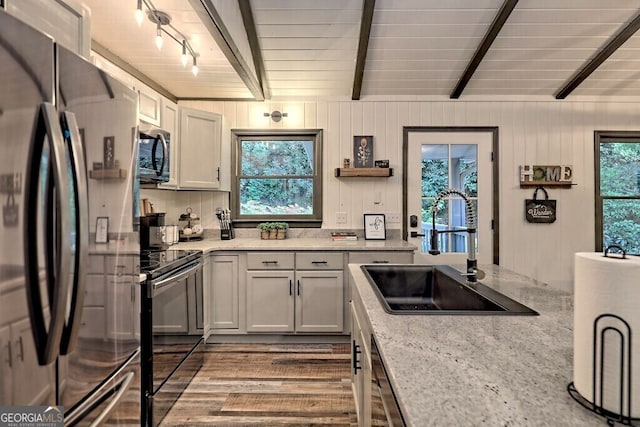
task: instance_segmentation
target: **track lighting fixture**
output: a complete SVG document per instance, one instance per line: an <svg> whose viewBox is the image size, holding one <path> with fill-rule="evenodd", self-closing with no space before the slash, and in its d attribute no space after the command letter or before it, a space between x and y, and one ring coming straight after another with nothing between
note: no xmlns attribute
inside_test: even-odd
<svg viewBox="0 0 640 427"><path fill-rule="evenodd" d="M192 73L197 77L198 71L196 58L199 54L195 52L185 36L176 28L171 23L171 16L165 12L156 9L151 0L137 0L137 8L135 12L135 17L140 27L144 18L143 5L146 9L147 18L156 25L156 31L155 44L159 51L163 48L164 40L163 33L181 46L181 62L184 68L192 57Z"/></svg>

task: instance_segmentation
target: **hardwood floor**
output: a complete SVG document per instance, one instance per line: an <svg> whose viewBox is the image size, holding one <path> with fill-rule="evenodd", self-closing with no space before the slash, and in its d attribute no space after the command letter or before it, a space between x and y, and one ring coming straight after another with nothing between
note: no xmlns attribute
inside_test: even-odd
<svg viewBox="0 0 640 427"><path fill-rule="evenodd" d="M354 398L353 400L350 378L350 344L207 344L205 348L204 365L180 398L162 422L160 426L230 426L357 426Z"/></svg>

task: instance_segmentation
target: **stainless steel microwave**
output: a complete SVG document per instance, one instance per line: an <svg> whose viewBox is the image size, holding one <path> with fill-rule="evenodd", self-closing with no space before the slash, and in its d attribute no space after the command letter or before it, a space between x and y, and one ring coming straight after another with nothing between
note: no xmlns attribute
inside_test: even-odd
<svg viewBox="0 0 640 427"><path fill-rule="evenodd" d="M170 161L170 133L164 130L155 127L145 128L141 127L139 132L138 145L138 174L140 183L161 183L169 181Z"/></svg>

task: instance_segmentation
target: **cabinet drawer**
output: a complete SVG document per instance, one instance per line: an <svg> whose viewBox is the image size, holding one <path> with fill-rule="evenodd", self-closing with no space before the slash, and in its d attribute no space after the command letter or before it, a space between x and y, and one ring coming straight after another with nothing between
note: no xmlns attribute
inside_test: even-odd
<svg viewBox="0 0 640 427"><path fill-rule="evenodd" d="M369 251L365 252L349 252L349 263L360 264L388 263L413 264L413 252L405 251L396 251L392 252L384 251Z"/></svg>
<svg viewBox="0 0 640 427"><path fill-rule="evenodd" d="M296 269L301 270L343 270L343 252L301 252L296 254Z"/></svg>
<svg viewBox="0 0 640 427"><path fill-rule="evenodd" d="M105 259L105 272L110 275L135 275L139 274L139 256L127 255L120 255L118 256L107 256Z"/></svg>
<svg viewBox="0 0 640 427"><path fill-rule="evenodd" d="M252 270L290 269L294 269L294 254L287 252L256 252L256 253L247 253L247 269Z"/></svg>

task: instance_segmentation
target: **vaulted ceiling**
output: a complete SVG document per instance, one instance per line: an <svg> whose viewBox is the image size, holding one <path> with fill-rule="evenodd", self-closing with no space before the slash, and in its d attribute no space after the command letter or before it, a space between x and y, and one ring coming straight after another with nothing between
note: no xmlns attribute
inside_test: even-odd
<svg viewBox="0 0 640 427"><path fill-rule="evenodd" d="M168 39L160 52L155 46L156 25L147 19L138 27L134 18L137 0L110 2L100 0L83 0L92 10L92 44L94 51L113 60L123 67L137 70L150 84L177 99L343 99L440 97L449 98L512 96L536 96L561 99L579 96L610 97L640 97L640 19L640 5L637 0L239 0L162 0L144 1L171 16L171 25L183 35L197 54L198 77L180 64L181 45Z"/></svg>

